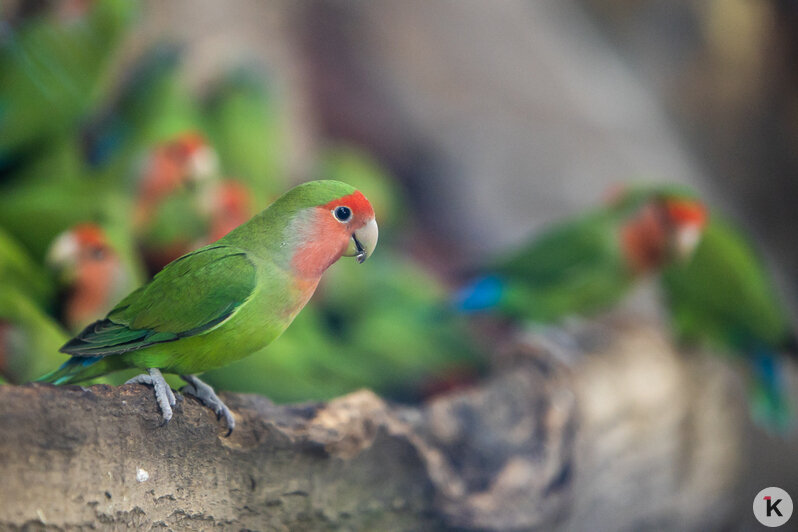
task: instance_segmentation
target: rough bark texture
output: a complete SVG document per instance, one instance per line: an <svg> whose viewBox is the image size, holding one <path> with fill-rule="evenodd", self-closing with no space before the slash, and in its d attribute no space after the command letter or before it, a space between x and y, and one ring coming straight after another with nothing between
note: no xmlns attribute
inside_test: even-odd
<svg viewBox="0 0 798 532"><path fill-rule="evenodd" d="M4 529L78 529L135 526L176 529L342 530L541 529L581 530L702 529L724 525L743 453L736 378L726 366L702 355L686 357L672 351L656 326L613 322L611 336L580 352L572 352L567 363L532 340L508 350L491 376L474 388L442 396L421 407L390 405L365 390L324 404L278 406L259 396L224 395L239 424L229 439L210 411L191 399L183 399L169 425L159 427L160 417L150 390L142 386L55 387L38 385L0 387L0 527Z"/></svg>

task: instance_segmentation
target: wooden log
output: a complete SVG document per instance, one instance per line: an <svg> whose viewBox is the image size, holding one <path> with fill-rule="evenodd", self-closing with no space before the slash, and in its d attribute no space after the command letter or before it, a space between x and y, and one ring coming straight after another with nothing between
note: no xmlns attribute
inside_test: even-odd
<svg viewBox="0 0 798 532"><path fill-rule="evenodd" d="M473 388L450 393L421 406L391 405L365 390L322 404L274 405L264 397L224 394L239 423L230 438L210 411L189 397L181 401L170 424L163 426L151 390L140 385L55 388L49 385L0 386L0 529L78 529L132 526L205 529L302 530L347 529L411 530L480 529L503 530L631 530L647 527L693 529L724 525L743 450L738 381L729 367L704 355L687 356L674 352L655 324L614 322L611 336L566 363L535 343L513 348L489 377Z"/></svg>

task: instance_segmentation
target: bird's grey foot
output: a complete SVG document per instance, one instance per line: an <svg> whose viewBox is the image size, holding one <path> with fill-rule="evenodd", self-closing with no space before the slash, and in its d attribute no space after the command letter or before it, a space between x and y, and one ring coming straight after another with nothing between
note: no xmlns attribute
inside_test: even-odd
<svg viewBox="0 0 798 532"><path fill-rule="evenodd" d="M188 383L181 391L186 394L194 396L216 413L217 419L224 417L228 429L227 436L231 434L235 426L235 420L230 410L215 393L211 386L203 382L195 376L191 375L182 375L180 377Z"/></svg>
<svg viewBox="0 0 798 532"><path fill-rule="evenodd" d="M173 392L161 373L157 368L149 368L147 374L141 374L126 381L126 385L132 383L149 385L153 387L157 402L161 410L164 424L166 424L172 417L173 413L171 407L176 404L176 398Z"/></svg>

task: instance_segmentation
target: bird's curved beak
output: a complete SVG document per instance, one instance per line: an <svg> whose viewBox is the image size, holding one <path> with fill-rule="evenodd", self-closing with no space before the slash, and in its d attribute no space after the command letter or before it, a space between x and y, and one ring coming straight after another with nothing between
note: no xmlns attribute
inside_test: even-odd
<svg viewBox="0 0 798 532"><path fill-rule="evenodd" d="M675 249L678 260L686 262L690 260L699 244L703 233L703 227L698 224L685 224L677 230L675 237Z"/></svg>
<svg viewBox="0 0 798 532"><path fill-rule="evenodd" d="M71 232L66 232L57 237L50 247L45 260L47 265L56 272L59 278L63 281L70 281L76 274L77 258L79 244L75 236Z"/></svg>
<svg viewBox="0 0 798 532"><path fill-rule="evenodd" d="M197 184L208 181L219 175L219 161L217 153L210 146L201 146L196 152L192 154L189 160L189 170L190 180Z"/></svg>
<svg viewBox="0 0 798 532"><path fill-rule="evenodd" d="M355 257L358 263L363 263L373 252L376 246L378 239L378 227L375 219L371 219L368 223L353 233L348 246L343 255Z"/></svg>

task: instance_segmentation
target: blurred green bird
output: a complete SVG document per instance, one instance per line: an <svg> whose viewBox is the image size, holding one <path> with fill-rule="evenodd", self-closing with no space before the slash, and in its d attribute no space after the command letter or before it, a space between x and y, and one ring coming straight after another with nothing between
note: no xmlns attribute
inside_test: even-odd
<svg viewBox="0 0 798 532"><path fill-rule="evenodd" d="M620 301L641 277L657 272L667 265L688 260L699 241L706 217L705 208L692 191L678 186L635 186L618 195L607 205L559 223L529 241L518 249L484 267L479 275L455 294L454 306L464 313L490 313L514 319L540 323L555 323L569 316L586 316L609 308Z"/></svg>
<svg viewBox="0 0 798 532"><path fill-rule="evenodd" d="M761 258L741 230L713 213L692 260L685 263L675 263L664 269L661 280L665 300L670 312L672 325L678 338L684 342L722 350L740 357L750 365L750 404L754 420L769 430L783 432L792 426L793 410L782 366L784 354L795 357L798 352L793 321L783 303Z"/></svg>
<svg viewBox="0 0 798 532"><path fill-rule="evenodd" d="M72 227L60 234L52 243L47 255L47 264L58 280L60 297L58 314L62 322L70 332L77 333L91 323L104 317L122 297L131 291L143 281L140 268L135 257L124 252L125 247L114 232L93 223L83 223Z"/></svg>

